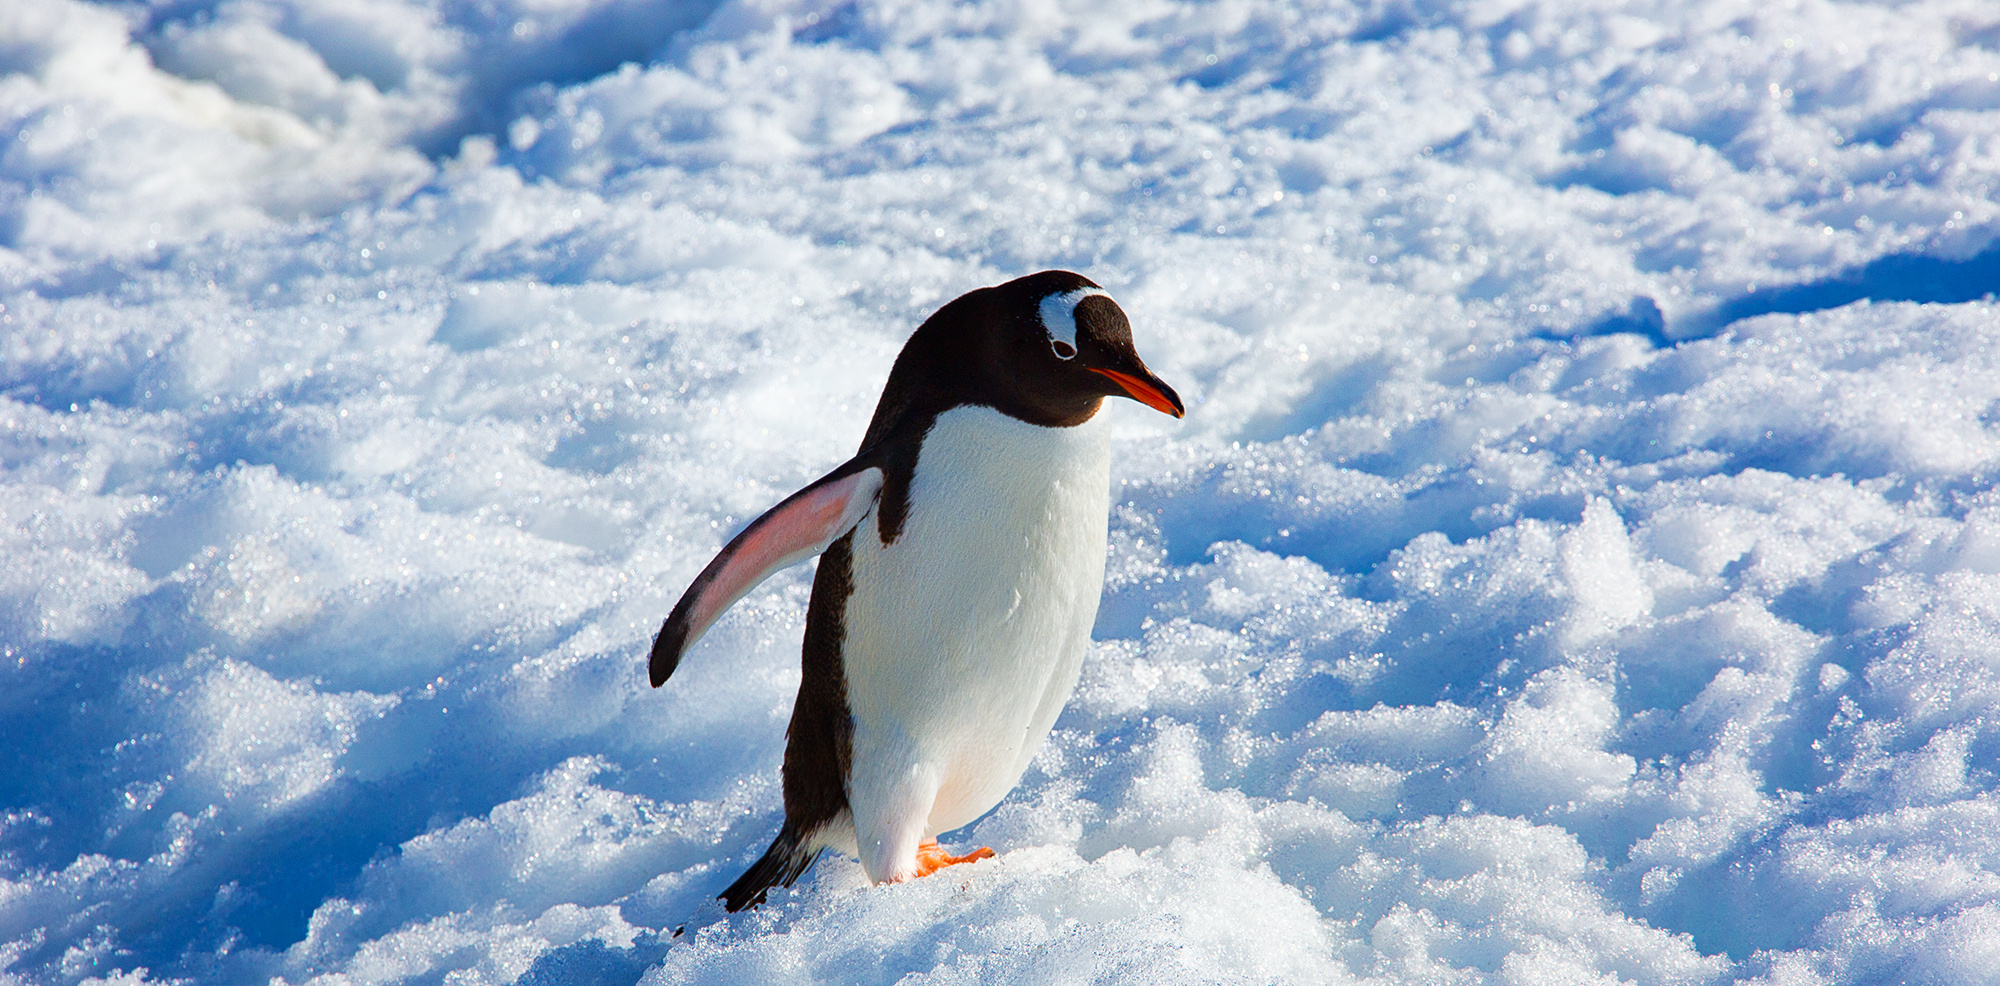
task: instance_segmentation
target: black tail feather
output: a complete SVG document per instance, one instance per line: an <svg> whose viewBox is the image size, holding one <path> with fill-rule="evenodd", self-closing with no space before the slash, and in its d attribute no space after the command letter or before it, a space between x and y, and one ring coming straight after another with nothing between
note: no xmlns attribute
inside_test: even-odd
<svg viewBox="0 0 2000 986"><path fill-rule="evenodd" d="M806 840L787 822L774 839L762 857L720 895L728 912L738 912L763 902L769 889L775 886L790 887L812 864L823 850L816 848L807 849Z"/></svg>

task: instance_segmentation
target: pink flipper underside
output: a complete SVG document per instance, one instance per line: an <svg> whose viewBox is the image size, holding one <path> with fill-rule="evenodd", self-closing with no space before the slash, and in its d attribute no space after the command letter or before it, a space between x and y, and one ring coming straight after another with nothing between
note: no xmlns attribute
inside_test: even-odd
<svg viewBox="0 0 2000 986"><path fill-rule="evenodd" d="M716 559L723 564L695 601L690 630L681 648L690 647L730 606L775 572L819 554L859 522L873 504L882 487L885 476L880 469L871 467L806 491L758 518Z"/></svg>

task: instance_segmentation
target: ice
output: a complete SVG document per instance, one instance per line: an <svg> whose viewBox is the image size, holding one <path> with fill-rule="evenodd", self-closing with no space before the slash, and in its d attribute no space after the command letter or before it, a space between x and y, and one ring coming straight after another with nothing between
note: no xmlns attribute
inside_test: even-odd
<svg viewBox="0 0 2000 986"><path fill-rule="evenodd" d="M1987 983L1999 961L2000 326L2000 17L1979 2L1174 2L238 0L147 5L25 0L0 5L0 786L0 983L764 982ZM1101 281L1133 318L1139 351L1190 403L1184 422L1119 403L1106 594L1078 692L1018 789L949 842L997 857L882 889L837 856L754 912L726 916L713 899L769 841L811 567L784 571L722 618L662 690L644 684L649 638L688 581L743 523L853 454L902 339L961 291L1053 266Z"/></svg>

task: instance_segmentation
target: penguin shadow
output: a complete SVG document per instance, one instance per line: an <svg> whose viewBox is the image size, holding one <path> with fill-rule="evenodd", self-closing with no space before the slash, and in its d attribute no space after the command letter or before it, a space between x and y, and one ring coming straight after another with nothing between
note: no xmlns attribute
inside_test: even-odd
<svg viewBox="0 0 2000 986"><path fill-rule="evenodd" d="M648 969L661 962L673 942L671 934L648 931L637 936L630 948L612 947L597 939L587 939L544 952L515 982L520 986L632 986L641 980Z"/></svg>
<svg viewBox="0 0 2000 986"><path fill-rule="evenodd" d="M603 949L593 938L549 951L536 964L548 963L547 975L587 974L581 979L554 978L543 982L630 983L632 978L616 978L635 962L640 971L659 963L670 949L699 939L712 928L724 935L768 932L797 920L825 901L871 888L856 859L831 849L823 851L792 886L772 885L764 899L741 911L731 913L724 904L723 889L755 863L783 820L779 813L746 816L718 840L718 851L725 845L734 848L678 872L691 878L656 891L652 884L616 901L626 919L643 930L632 947ZM949 842L953 833L941 837Z"/></svg>
<svg viewBox="0 0 2000 986"><path fill-rule="evenodd" d="M647 971L663 962L671 949L696 939L709 927L747 922L769 923L784 907L785 899L815 883L815 873L810 873L794 888L775 888L765 907L736 914L728 913L717 895L728 876L755 858L763 842L755 837L744 843L744 852L716 867L709 880L675 891L667 902L644 903L644 892L617 901L641 928L629 947L612 945L596 938L587 938L544 951L516 981L519 986L632 986L643 978Z"/></svg>

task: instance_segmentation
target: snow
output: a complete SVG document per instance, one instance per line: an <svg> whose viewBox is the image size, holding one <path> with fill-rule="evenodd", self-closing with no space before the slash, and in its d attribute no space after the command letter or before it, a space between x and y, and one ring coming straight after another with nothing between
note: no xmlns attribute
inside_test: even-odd
<svg viewBox="0 0 2000 986"><path fill-rule="evenodd" d="M164 4L0 3L0 751L0 983L758 982L1989 983L2000 954L2000 320L2000 15L1980 0L1533 2L574 0L226 0ZM1077 694L1018 789L947 844L999 854L914 883L869 889L854 860L831 858L757 911L726 917L712 899L769 840L811 566L786 571L732 609L657 692L644 679L649 638L684 586L741 524L850 455L903 338L959 292L1052 266L1087 273L1131 314L1139 351L1190 403L1182 423L1126 401L1116 408L1107 595Z"/></svg>

